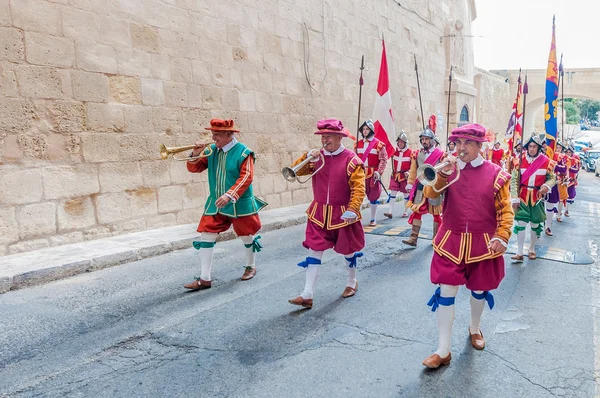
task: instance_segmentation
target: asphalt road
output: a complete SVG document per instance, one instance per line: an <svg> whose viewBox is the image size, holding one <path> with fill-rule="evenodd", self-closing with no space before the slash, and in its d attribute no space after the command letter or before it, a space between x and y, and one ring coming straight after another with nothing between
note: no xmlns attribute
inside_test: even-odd
<svg viewBox="0 0 600 398"><path fill-rule="evenodd" d="M437 319L426 304L435 287L429 283L430 241L421 240L418 249L409 249L400 242L401 238L367 235L368 246L358 268L359 290L354 298L341 299L346 277L342 258L331 253L326 254L312 310L299 310L286 302L303 290L304 270L294 265L307 255L301 245L303 226L263 234L258 273L252 281L241 282L243 254L240 240L217 244L212 290L188 293L181 287L199 273L197 251L190 249L26 289L0 295L0 396L21 397L347 397L552 397L591 397L600 395L600 271L597 248L600 241L600 179L589 173L582 175L578 199L565 223L554 225L554 237L544 237L539 244L592 255L596 262L587 266L540 259L517 266L506 263L506 277L495 294L496 308L484 312L482 330L488 343L485 351L474 351L468 341L469 293L462 287L456 300L456 317L452 345L453 363L436 371L425 370L420 362L437 348Z"/></svg>

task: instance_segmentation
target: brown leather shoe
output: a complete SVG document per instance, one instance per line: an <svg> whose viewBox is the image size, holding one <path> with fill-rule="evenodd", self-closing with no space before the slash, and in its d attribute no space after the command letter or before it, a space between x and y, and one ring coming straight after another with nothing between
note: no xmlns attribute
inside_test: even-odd
<svg viewBox="0 0 600 398"><path fill-rule="evenodd" d="M565 211L564 216L569 217L570 217L569 212L567 211Z"/></svg>
<svg viewBox="0 0 600 398"><path fill-rule="evenodd" d="M512 259L514 263L518 263L523 262L525 256L516 254L512 256L511 255L511 260Z"/></svg>
<svg viewBox="0 0 600 398"><path fill-rule="evenodd" d="M358 286L358 283L357 280L354 288L350 287L347 286L343 292L342 295L343 298L346 298L354 296L357 290Z"/></svg>
<svg viewBox="0 0 600 398"><path fill-rule="evenodd" d="M550 228L546 228L545 230L545 234L548 236L553 236L553 234Z"/></svg>
<svg viewBox="0 0 600 398"><path fill-rule="evenodd" d="M427 367L427 368L434 369L438 368L443 365L449 365L449 364L451 360L451 353L449 353L447 357L443 358L442 358L437 354L434 353L425 359L422 363L423 365Z"/></svg>
<svg viewBox="0 0 600 398"><path fill-rule="evenodd" d="M529 252L528 257L530 260L534 260L537 259L537 256L535 252Z"/></svg>
<svg viewBox="0 0 600 398"><path fill-rule="evenodd" d="M210 281L206 281L199 278L198 278L192 282L185 285L184 284L184 288L192 290L202 290L211 288L212 282Z"/></svg>
<svg viewBox="0 0 600 398"><path fill-rule="evenodd" d="M255 276L256 272L256 267L246 267L243 275L241 278L243 281L251 279Z"/></svg>
<svg viewBox="0 0 600 398"><path fill-rule="evenodd" d="M469 333L472 346L476 349L479 350L483 350L485 347L485 341L482 333L481 330L477 333L472 335L469 328Z"/></svg>
<svg viewBox="0 0 600 398"><path fill-rule="evenodd" d="M295 305L301 306L308 309L311 309L313 304L313 299L304 299L304 298L300 296L296 297L296 298L288 300L289 303Z"/></svg>
<svg viewBox="0 0 600 398"><path fill-rule="evenodd" d="M392 219L393 217L393 215L391 213L385 212L382 214L389 219Z"/></svg>

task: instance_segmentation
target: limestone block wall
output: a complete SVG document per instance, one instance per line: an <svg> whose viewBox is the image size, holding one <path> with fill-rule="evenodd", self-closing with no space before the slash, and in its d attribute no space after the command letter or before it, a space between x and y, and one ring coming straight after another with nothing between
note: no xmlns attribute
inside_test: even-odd
<svg viewBox="0 0 600 398"><path fill-rule="evenodd" d="M207 190L206 176L189 174L183 163L158 159L158 144L187 145L203 137L204 128L212 117L233 118L242 130L240 138L257 152L256 193L275 207L309 202L310 186L286 183L279 170L309 148L319 145L313 133L317 119L338 116L353 131L356 124L360 56L365 55L362 117L371 117L378 75L382 32L386 38L396 128L406 130L414 145L421 124L413 57L418 59L425 116L445 108L444 85L447 71L442 37L457 20L470 25L467 8L473 1L451 0L373 1L329 0L0 0L0 255L175 224L196 222L200 217Z"/></svg>
<svg viewBox="0 0 600 398"><path fill-rule="evenodd" d="M476 69L475 86L478 92L476 104L476 121L496 134L496 138L501 142L503 147L507 148L504 142L505 134L509 119L512 106L516 96L516 91L511 93L510 84L502 76L491 73L481 69Z"/></svg>

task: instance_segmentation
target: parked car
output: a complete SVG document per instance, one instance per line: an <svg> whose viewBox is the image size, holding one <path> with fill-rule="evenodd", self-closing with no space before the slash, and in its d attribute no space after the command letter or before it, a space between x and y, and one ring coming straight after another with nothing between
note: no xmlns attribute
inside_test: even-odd
<svg viewBox="0 0 600 398"><path fill-rule="evenodd" d="M588 172L595 172L596 170L596 162L600 157L600 150L587 150L581 158L582 168Z"/></svg>
<svg viewBox="0 0 600 398"><path fill-rule="evenodd" d="M581 124L580 127L581 131L589 130L589 126L585 125L586 124Z"/></svg>
<svg viewBox="0 0 600 398"><path fill-rule="evenodd" d="M599 174L600 170L600 157L596 159L595 164L595 175L596 177L600 176Z"/></svg>

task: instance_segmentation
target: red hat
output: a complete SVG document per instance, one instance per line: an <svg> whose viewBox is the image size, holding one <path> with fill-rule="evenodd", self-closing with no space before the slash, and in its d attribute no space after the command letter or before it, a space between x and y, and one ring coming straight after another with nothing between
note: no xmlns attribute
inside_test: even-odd
<svg viewBox="0 0 600 398"><path fill-rule="evenodd" d="M238 129L234 129L234 121L230 119L229 120L217 119L211 119L210 122L211 126L205 128L206 130L219 131L226 131L239 132L239 130Z"/></svg>
<svg viewBox="0 0 600 398"><path fill-rule="evenodd" d="M336 119L324 119L326 120L321 120L317 122L317 129L319 130L314 133L317 134L336 134L341 135L345 137L349 137L348 131L344 129L344 127L341 121Z"/></svg>
<svg viewBox="0 0 600 398"><path fill-rule="evenodd" d="M487 136L485 127L478 124L467 124L453 129L449 138L449 141L453 142L459 139L466 139L479 142L485 142L489 141L489 137Z"/></svg>

